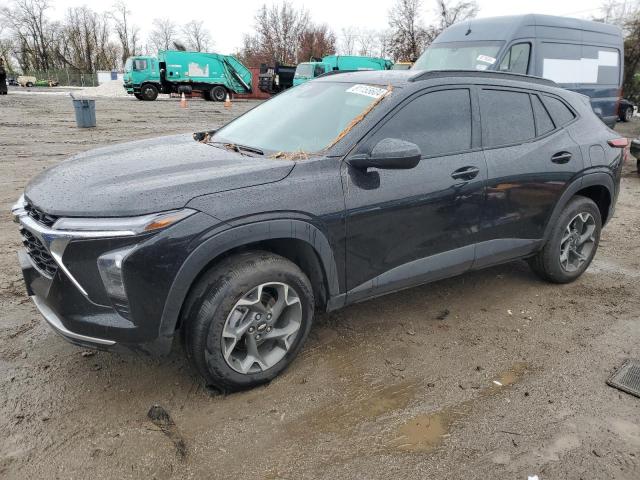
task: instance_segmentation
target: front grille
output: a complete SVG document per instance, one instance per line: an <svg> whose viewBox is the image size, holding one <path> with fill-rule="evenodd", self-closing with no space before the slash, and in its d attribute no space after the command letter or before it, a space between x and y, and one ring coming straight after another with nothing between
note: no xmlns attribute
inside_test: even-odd
<svg viewBox="0 0 640 480"><path fill-rule="evenodd" d="M39 239L26 229L23 227L20 231L23 239L23 243L30 257L38 269L49 277L53 277L57 271L58 266L55 261L51 256L49 252Z"/></svg>
<svg viewBox="0 0 640 480"><path fill-rule="evenodd" d="M58 220L58 217L51 215L47 214L27 202L24 207L24 208L28 215L30 217L39 223L43 225L48 227L52 227L54 223Z"/></svg>

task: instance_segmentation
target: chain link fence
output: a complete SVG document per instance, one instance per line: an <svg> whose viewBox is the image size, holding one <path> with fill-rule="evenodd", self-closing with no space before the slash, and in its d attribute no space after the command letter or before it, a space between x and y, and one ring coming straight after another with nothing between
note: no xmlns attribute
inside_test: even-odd
<svg viewBox="0 0 640 480"><path fill-rule="evenodd" d="M25 75L36 77L37 81L41 81L57 83L60 86L67 86L90 87L98 86L98 77L96 73L88 73L80 72L64 69L59 70L31 71L24 74Z"/></svg>

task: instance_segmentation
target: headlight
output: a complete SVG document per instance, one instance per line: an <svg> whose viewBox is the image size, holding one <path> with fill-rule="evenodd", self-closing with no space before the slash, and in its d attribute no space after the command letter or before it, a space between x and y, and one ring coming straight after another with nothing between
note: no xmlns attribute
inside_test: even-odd
<svg viewBox="0 0 640 480"><path fill-rule="evenodd" d="M134 235L163 229L182 220L195 213L195 211L190 209L183 209L174 211L131 217L95 218L80 218L68 217L57 220L53 226L53 230L83 232L107 232L111 233L115 236L121 236Z"/></svg>

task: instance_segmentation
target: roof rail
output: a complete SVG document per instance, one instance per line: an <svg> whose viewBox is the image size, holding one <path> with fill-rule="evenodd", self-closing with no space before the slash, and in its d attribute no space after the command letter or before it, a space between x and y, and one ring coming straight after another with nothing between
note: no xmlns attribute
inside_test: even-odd
<svg viewBox="0 0 640 480"><path fill-rule="evenodd" d="M318 78L330 76L338 74L355 72L359 70L330 70L332 71L325 72L320 75L314 78Z"/></svg>
<svg viewBox="0 0 640 480"><path fill-rule="evenodd" d="M434 78L453 77L475 77L501 79L513 80L534 83L542 85L557 87L559 86L556 82L540 77L509 72L470 70L435 70L433 71L423 71L417 73L408 80L411 82L420 81Z"/></svg>

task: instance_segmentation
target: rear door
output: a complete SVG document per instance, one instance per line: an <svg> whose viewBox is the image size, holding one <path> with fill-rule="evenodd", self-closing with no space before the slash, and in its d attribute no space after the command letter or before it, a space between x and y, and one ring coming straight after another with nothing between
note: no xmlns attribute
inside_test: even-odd
<svg viewBox="0 0 640 480"><path fill-rule="evenodd" d="M564 102L555 96L522 90L493 87L478 88L482 125L482 142L488 170L487 199L479 242L476 249L476 266L483 266L527 254L538 246L554 206L567 185L584 166L579 147L563 127L574 120L575 114ZM556 109L555 116L550 113Z"/></svg>

